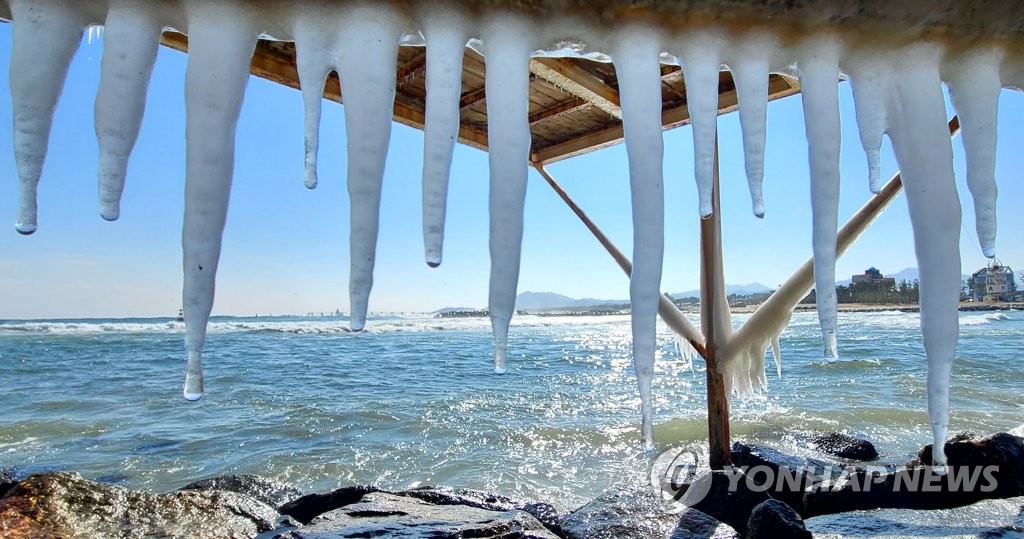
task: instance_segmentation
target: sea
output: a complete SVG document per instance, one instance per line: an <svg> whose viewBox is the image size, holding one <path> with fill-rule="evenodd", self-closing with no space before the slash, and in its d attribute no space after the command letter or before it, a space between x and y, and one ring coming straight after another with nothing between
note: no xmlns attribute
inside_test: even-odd
<svg viewBox="0 0 1024 539"><path fill-rule="evenodd" d="M198 479L229 473L254 473L285 481L308 491L325 491L345 485L370 484L399 489L427 485L473 488L549 504L568 512L603 493L648 484L652 460L663 450L706 444L705 375L702 360L688 361L668 327L659 325L654 400L657 449L652 454L641 450L639 400L632 366L629 316L515 316L510 336L508 374L493 373L489 321L485 318L436 318L428 313L372 316L366 332L350 333L346 317L213 317L204 353L206 396L196 404L182 400L184 324L173 319L0 320L0 466L18 475L57 470L76 470L87 478L156 491L170 491ZM814 432L839 431L871 439L885 463L903 464L931 439L926 410L926 365L917 313L887 312L839 314L840 361L823 360L817 319L813 313L796 313L781 339L782 373L779 378L769 357L767 392L750 398L731 398L731 437L798 455L814 455L807 438ZM1024 311L961 312L960 341L951 386L951 431L985 434L1019 429L1024 421ZM996 526L1024 526L1022 497L947 511L877 511L808 519L814 533L840 537L973 535ZM734 326L750 315L733 315Z"/></svg>

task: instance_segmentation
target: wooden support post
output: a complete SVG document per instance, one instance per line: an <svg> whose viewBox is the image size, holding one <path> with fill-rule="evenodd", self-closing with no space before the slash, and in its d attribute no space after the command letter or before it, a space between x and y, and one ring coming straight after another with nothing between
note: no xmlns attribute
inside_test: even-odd
<svg viewBox="0 0 1024 539"><path fill-rule="evenodd" d="M731 330L728 314L728 306L724 290L719 185L718 143L716 135L715 157L713 183L713 215L700 221L701 253L701 306L705 348L709 442L709 465L712 470L721 470L730 463L730 445L728 399L723 375L719 372L716 352L724 343Z"/></svg>

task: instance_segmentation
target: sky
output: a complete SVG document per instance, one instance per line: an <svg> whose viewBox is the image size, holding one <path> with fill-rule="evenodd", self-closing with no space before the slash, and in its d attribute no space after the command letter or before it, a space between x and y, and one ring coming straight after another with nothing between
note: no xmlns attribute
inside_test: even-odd
<svg viewBox="0 0 1024 539"><path fill-rule="evenodd" d="M0 318L174 316L181 305L181 228L184 180L184 54L161 48L153 76L142 130L131 161L120 220L108 223L99 217L97 194L97 149L92 114L102 51L102 39L83 43L74 60L55 116L47 161L39 189L39 230L26 237L14 231L19 192L9 127L0 134L0 248ZM300 92L257 78L250 79L238 128L235 176L218 277L214 315L295 314L348 310L348 200L345 182L344 106L324 103L318 188L303 187L303 115ZM485 152L458 145L452 168L443 266L430 270L423 259L420 198L423 136L420 131L394 123L383 192L374 289L369 302L372 312L432 311L446 306L485 307L488 287L488 166ZM761 283L774 289L811 255L811 221L807 148L800 97L794 96L770 103L764 189L766 216L760 221L751 213L737 113L719 117L725 274L728 284ZM628 299L628 280L599 244L535 171L530 170L519 291L555 292L573 297ZM683 127L665 133L666 250L662 289L668 293L698 288L698 222L691 128ZM547 169L612 240L628 255L633 247L625 146L619 145L550 165ZM1004 263L1023 270L1024 190L1024 95L1004 89L1000 104L997 181L999 186L997 257ZM917 266L905 199L902 195L837 263L837 281L875 266L886 274ZM842 124L840 224L868 199L866 160L859 141L849 83L839 84ZM964 218L960 235L964 274L985 266L974 230L973 206L964 182L963 152L959 139L952 144ZM7 79L11 40L9 24L0 29L0 125L12 125ZM883 179L898 171L887 140L882 157Z"/></svg>

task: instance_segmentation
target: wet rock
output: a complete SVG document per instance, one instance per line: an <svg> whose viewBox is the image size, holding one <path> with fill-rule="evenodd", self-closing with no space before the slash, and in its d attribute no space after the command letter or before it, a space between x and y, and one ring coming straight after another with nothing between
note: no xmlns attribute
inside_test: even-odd
<svg viewBox="0 0 1024 539"><path fill-rule="evenodd" d="M758 485L754 475L746 475L739 467L724 471L705 471L700 473L680 500L687 506L700 511L730 526L742 534L746 534L749 519L755 508L772 497Z"/></svg>
<svg viewBox="0 0 1024 539"><path fill-rule="evenodd" d="M328 493L319 493L304 495L279 507L279 513L290 516L298 522L304 524L323 514L360 501L364 495L379 491L374 486L358 485L340 488Z"/></svg>
<svg viewBox="0 0 1024 539"><path fill-rule="evenodd" d="M78 473L51 473L32 476L18 483L0 502L0 536L10 539L44 537L81 538L103 537L230 538L249 538L274 526L277 511L261 502L234 492L214 491L185 491L168 494L153 494L85 480Z"/></svg>
<svg viewBox="0 0 1024 539"><path fill-rule="evenodd" d="M565 537L576 539L643 539L657 537L668 537L678 525L680 515L672 514L651 489L638 488L619 492L613 492L602 495L561 519L561 528Z"/></svg>
<svg viewBox="0 0 1024 539"><path fill-rule="evenodd" d="M357 537L448 538L500 538L513 537L527 539L557 539L557 537L526 512L517 510L496 511L463 505L436 505L414 497L381 492L369 492L357 501L326 513L305 527L284 532L278 536L284 539L327 539Z"/></svg>
<svg viewBox="0 0 1024 539"><path fill-rule="evenodd" d="M755 507L748 521L746 539L780 539L784 538L801 539L811 539L812 535L806 528L802 519L789 505L777 500L772 499L764 502Z"/></svg>
<svg viewBox="0 0 1024 539"><path fill-rule="evenodd" d="M878 459L878 452L870 441L852 436L848 434L833 431L814 435L810 440L813 447L817 450L829 455L849 460L864 461L872 461Z"/></svg>
<svg viewBox="0 0 1024 539"><path fill-rule="evenodd" d="M892 472L880 473L859 470L843 479L844 486L831 489L821 489L810 492L805 496L805 508L800 513L805 517L851 511L884 508L923 509L941 509L965 506L986 499L999 499L1024 495L1024 439L1006 433L999 433L987 438L979 438L971 435L959 436L945 444L949 467L945 475L931 468L931 446L924 447L918 454L918 466L912 466Z"/></svg>
<svg viewBox="0 0 1024 539"><path fill-rule="evenodd" d="M557 535L561 535L560 516L556 509L548 503L525 503L503 496L471 489L453 489L427 486L393 493L394 495L413 497L435 505L461 505L481 509L496 511L522 510L534 517Z"/></svg>
<svg viewBox="0 0 1024 539"><path fill-rule="evenodd" d="M217 490L235 492L258 500L272 507L277 508L302 496L302 492L293 486L282 482L252 474L230 474L196 481L187 485L179 490L194 490L198 491Z"/></svg>
<svg viewBox="0 0 1024 539"><path fill-rule="evenodd" d="M669 539L737 539L741 536L731 527L698 510L692 508L688 508L679 513L676 527Z"/></svg>
<svg viewBox="0 0 1024 539"><path fill-rule="evenodd" d="M753 473L754 479L764 481L769 473L774 481L769 490L771 497L784 502L798 512L803 511L805 491L825 481L833 481L841 475L841 467L822 460L811 458L804 458L788 455L774 449L758 445L733 442L730 459L734 466ZM790 480L779 480L783 476Z"/></svg>
<svg viewBox="0 0 1024 539"><path fill-rule="evenodd" d="M0 499L12 488L13 488L17 481L13 475L9 470L5 469L0 469Z"/></svg>
<svg viewBox="0 0 1024 539"><path fill-rule="evenodd" d="M535 502L524 505L518 509L528 513L544 525L551 532L560 537L564 536L564 532L561 527L561 516L555 507L549 504L540 502Z"/></svg>

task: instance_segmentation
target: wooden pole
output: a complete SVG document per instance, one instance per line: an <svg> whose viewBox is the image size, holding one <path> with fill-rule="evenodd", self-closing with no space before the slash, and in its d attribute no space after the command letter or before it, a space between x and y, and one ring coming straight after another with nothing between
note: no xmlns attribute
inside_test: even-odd
<svg viewBox="0 0 1024 539"><path fill-rule="evenodd" d="M611 241L582 210L551 176L541 164L533 166L558 195L570 208L591 232L627 275L631 275L632 263ZM665 323L678 334L688 341L701 357L705 357L704 340L696 329L668 297L663 294L660 299L658 313Z"/></svg>
<svg viewBox="0 0 1024 539"><path fill-rule="evenodd" d="M728 402L724 378L718 368L716 352L723 344L731 331L724 285L722 250L718 148L716 133L715 159L713 181L713 215L700 221L701 253L701 308L705 347L709 441L709 465L712 470L721 470L731 463Z"/></svg>

